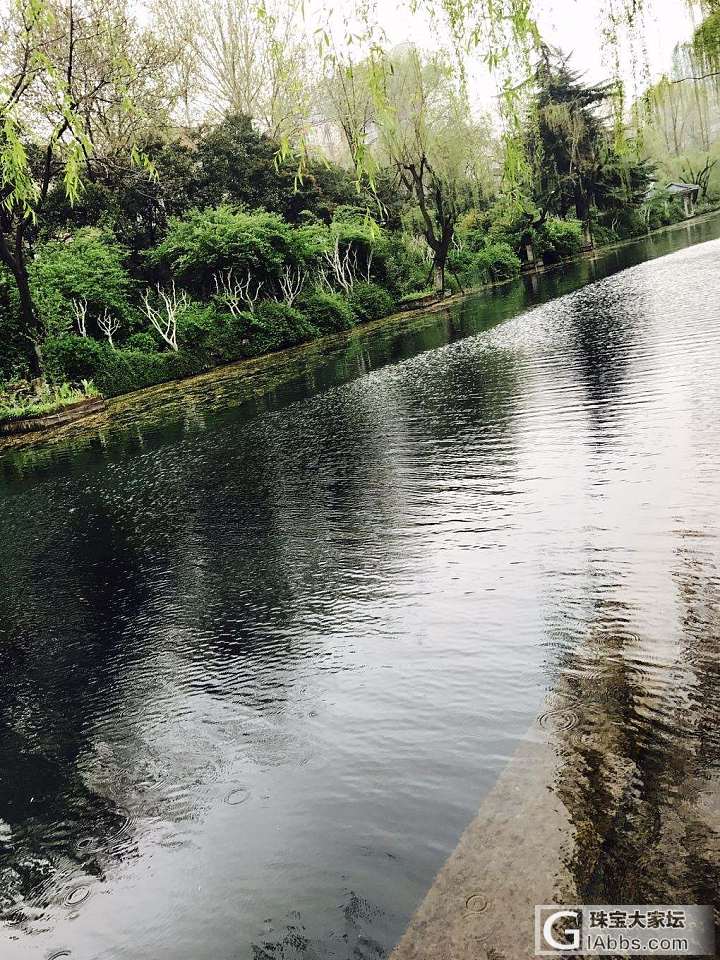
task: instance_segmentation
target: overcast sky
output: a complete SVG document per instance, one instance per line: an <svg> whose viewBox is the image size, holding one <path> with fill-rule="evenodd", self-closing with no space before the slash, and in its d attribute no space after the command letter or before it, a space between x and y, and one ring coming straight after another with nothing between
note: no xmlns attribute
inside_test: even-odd
<svg viewBox="0 0 720 960"><path fill-rule="evenodd" d="M603 26L607 26L606 16L612 0L534 0L535 14L545 40L571 54L575 69L586 73L588 81L598 81L614 76L614 47L603 40ZM686 0L644 0L643 24L636 31L634 40L628 33L620 46L621 72L628 95L643 89L650 79L655 79L669 69L674 45L691 37L693 23ZM410 41L425 48L447 45L449 38L420 14L409 18L407 5L400 0L376 0L376 15L392 44ZM319 25L328 26L329 8L339 11L353 9L355 0L311 0L309 19ZM494 86L482 69L475 69L475 79L472 85L480 98L490 100L494 94ZM613 0L619 9L623 0Z"/></svg>

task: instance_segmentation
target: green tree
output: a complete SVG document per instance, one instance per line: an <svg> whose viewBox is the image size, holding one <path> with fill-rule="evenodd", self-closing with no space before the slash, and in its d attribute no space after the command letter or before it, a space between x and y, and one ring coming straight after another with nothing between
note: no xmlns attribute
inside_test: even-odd
<svg viewBox="0 0 720 960"><path fill-rule="evenodd" d="M50 190L59 183L72 203L80 194L82 172L101 162L104 150L125 115L124 145L133 156L135 139L140 127L130 93L137 79L139 66L128 58L132 48L126 41L133 22L120 1L108 5L96 0L14 0L0 39L0 258L17 286L29 370L35 378L43 375L41 344L46 330L33 298L28 267L28 254L37 231L42 229ZM153 81L161 82L159 70Z"/></svg>
<svg viewBox="0 0 720 960"><path fill-rule="evenodd" d="M394 169L411 202L415 204L421 218L424 237L433 254L432 266L435 288L444 292L446 263L457 220L476 201L489 165L492 161L491 139L485 126L474 121L469 112L469 107L449 65L438 56L423 61L416 48L410 48L390 56L384 56L377 62L375 86L382 85L377 107L382 114L376 151L380 166L389 165Z"/></svg>
<svg viewBox="0 0 720 960"><path fill-rule="evenodd" d="M32 291L47 330L51 334L67 333L73 319L77 325L78 310L82 310L83 329L74 331L94 335L98 334L97 321L107 315L121 322L127 322L131 311L132 282L124 266L127 250L97 228L83 228L74 233L69 240L51 241L40 246L29 268Z"/></svg>
<svg viewBox="0 0 720 960"><path fill-rule="evenodd" d="M609 84L587 86L582 84L577 74L568 67L568 58L544 44L532 78L535 91L529 113L525 145L530 168L535 199L539 206L565 217L571 210L584 227L587 242L591 243L591 212L596 200L596 193L608 149L607 118L600 113L601 109L607 110L613 89Z"/></svg>

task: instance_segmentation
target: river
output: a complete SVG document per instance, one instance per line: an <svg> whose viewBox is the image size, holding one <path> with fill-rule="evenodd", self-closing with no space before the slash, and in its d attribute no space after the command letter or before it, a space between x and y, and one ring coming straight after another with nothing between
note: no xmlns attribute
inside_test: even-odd
<svg viewBox="0 0 720 960"><path fill-rule="evenodd" d="M464 300L446 311L380 325L265 367L242 381L234 370L118 403L112 418L43 443L0 450L2 529L0 550L0 956L5 960L58 957L86 960L371 960L387 956L461 833L539 715L551 712L563 732L554 778L575 828L570 866L581 902L717 903L720 884L720 269L720 219L716 218Z"/></svg>

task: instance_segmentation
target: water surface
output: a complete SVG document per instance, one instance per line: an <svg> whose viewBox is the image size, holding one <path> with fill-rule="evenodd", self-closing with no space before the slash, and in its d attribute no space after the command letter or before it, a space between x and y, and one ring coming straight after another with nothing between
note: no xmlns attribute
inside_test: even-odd
<svg viewBox="0 0 720 960"><path fill-rule="evenodd" d="M577 890L589 902L714 902L720 883L720 757L718 473L720 466L720 239L716 220L582 263L569 274L527 280L395 328L379 326L242 381L228 371L181 394L171 389L120 406L114 420L32 449L8 449L3 459L0 610L0 956L13 958L369 960L386 956L445 858L537 715L551 710L562 731L552 778L577 828L566 842Z"/></svg>

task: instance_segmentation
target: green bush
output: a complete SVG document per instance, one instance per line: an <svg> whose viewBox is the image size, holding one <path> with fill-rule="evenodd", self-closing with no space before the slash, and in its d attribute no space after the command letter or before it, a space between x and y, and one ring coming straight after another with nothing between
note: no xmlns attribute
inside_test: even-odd
<svg viewBox="0 0 720 960"><path fill-rule="evenodd" d="M382 318L392 312L394 304L393 299L388 292L377 284L365 282L360 282L355 284L349 296L348 301L356 318L361 322Z"/></svg>
<svg viewBox="0 0 720 960"><path fill-rule="evenodd" d="M13 379L26 373L27 362L26 357L27 343L23 335L23 331L17 287L11 274L4 266L0 266L0 381Z"/></svg>
<svg viewBox="0 0 720 960"><path fill-rule="evenodd" d="M678 196L669 194L665 188L656 188L647 198L640 209L641 220L646 224L648 230L654 230L681 221L684 217L682 201Z"/></svg>
<svg viewBox="0 0 720 960"><path fill-rule="evenodd" d="M193 355L201 366L212 358L212 339L218 324L218 314L214 305L206 305L191 301L179 314L177 320L177 343L181 353Z"/></svg>
<svg viewBox="0 0 720 960"><path fill-rule="evenodd" d="M548 218L537 232L536 254L543 257L547 263L574 256L582 250L583 242L583 234L581 221L574 219L565 220L558 218Z"/></svg>
<svg viewBox="0 0 720 960"><path fill-rule="evenodd" d="M417 301L419 301L431 295L438 295L438 291L433 288L426 288L406 294L401 297L399 302L403 304L411 304Z"/></svg>
<svg viewBox="0 0 720 960"><path fill-rule="evenodd" d="M278 215L264 211L251 212L227 206L193 211L181 219L172 219L166 238L147 256L151 264L164 268L191 290L207 295L212 292L215 274L232 269L239 279L249 274L254 281L270 285L278 278L286 264L306 264L316 256L319 244L318 227L293 228Z"/></svg>
<svg viewBox="0 0 720 960"><path fill-rule="evenodd" d="M94 380L97 385L96 374L103 368L107 356L111 351L109 344L90 338L70 334L59 337L50 337L44 345L43 352L48 374L51 380L56 383L67 382L79 382L83 380ZM104 392L103 386L98 385L100 390Z"/></svg>
<svg viewBox="0 0 720 960"><path fill-rule="evenodd" d="M41 245L29 271L33 295L39 311L51 335L73 332L75 320L72 305L73 300L87 302L87 333L98 333L96 318L106 310L127 324L131 315L130 298L133 284L124 266L127 250L106 234L95 228L78 229L69 241L53 241Z"/></svg>
<svg viewBox="0 0 720 960"><path fill-rule="evenodd" d="M258 353L262 351L253 346L253 339L261 326L256 316L248 311L237 314L225 313L216 313L216 320L209 343L210 354L214 362L219 363L233 362Z"/></svg>
<svg viewBox="0 0 720 960"><path fill-rule="evenodd" d="M429 266L422 257L419 249L404 234L392 233L386 235L383 247L383 258L373 258L373 275L395 298L420 289L427 284Z"/></svg>
<svg viewBox="0 0 720 960"><path fill-rule="evenodd" d="M465 275L474 270L477 256L477 252L467 246L464 246L459 249L451 249L448 254L447 263L447 268L449 272L461 275Z"/></svg>
<svg viewBox="0 0 720 960"><path fill-rule="evenodd" d="M284 303L269 300L260 303L255 311L254 328L251 333L251 344L258 353L263 346L266 351L280 349L311 340L319 335L319 329L311 323L303 313Z"/></svg>
<svg viewBox="0 0 720 960"><path fill-rule="evenodd" d="M601 246L610 245L616 243L621 239L618 233L610 226L595 221L592 225L592 235L595 246Z"/></svg>
<svg viewBox="0 0 720 960"><path fill-rule="evenodd" d="M159 345L152 333L140 331L130 335L125 342L124 347L128 349L132 349L139 350L145 353L153 353L158 351Z"/></svg>
<svg viewBox="0 0 720 960"><path fill-rule="evenodd" d="M197 372L187 358L178 353L147 353L134 349L113 349L106 343L72 335L66 335L61 337L50 338L45 342L44 353L48 374L55 383L61 383L65 381L78 382L83 379L92 380L99 391L106 397L118 395L165 382Z"/></svg>
<svg viewBox="0 0 720 960"><path fill-rule="evenodd" d="M317 290L305 296L299 306L307 321L314 327L323 333L335 332L348 329L354 325L354 315L349 303L338 293Z"/></svg>
<svg viewBox="0 0 720 960"><path fill-rule="evenodd" d="M480 277L485 281L492 281L509 279L516 276L520 273L521 265L520 259L511 247L505 243L490 243L479 253L475 256L474 267Z"/></svg>

